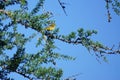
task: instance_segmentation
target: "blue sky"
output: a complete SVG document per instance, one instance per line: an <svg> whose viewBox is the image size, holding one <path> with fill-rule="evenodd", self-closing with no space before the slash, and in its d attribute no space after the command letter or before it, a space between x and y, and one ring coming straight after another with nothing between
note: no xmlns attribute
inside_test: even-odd
<svg viewBox="0 0 120 80"><path fill-rule="evenodd" d="M93 36L93 40L99 41L104 44L108 46L112 47L113 44L118 44L120 40L119 35L120 27L119 29L120 21L120 17L115 14L112 10L110 10L111 12L112 19L110 23L107 22L107 12L105 6L105 1L103 0L93 0L89 1L83 0L76 0L78 1L72 0L62 0L67 3L68 3L66 6L66 11L68 15L69 16L65 16L60 6L57 1L58 0L54 0L52 3L51 0L47 0L46 3L47 4L45 8L46 10L53 11L54 15L55 15L54 19L56 20L57 26L58 27L60 28L61 34L67 34L71 32L72 31L76 31L77 29L82 27L87 30L90 29L94 29L98 31L98 34ZM99 60L101 61L101 65L96 59L96 57L91 55L83 46L79 45L75 46L76 45L69 45L65 43L59 42L57 44L60 49L60 52L66 54L71 55L76 57L78 58L74 61L60 61L57 67L62 67L64 71L63 79L64 78L65 78L78 73L82 73L78 76L77 75L77 80L120 80L120 68L119 70L120 65L119 61L120 59L120 55L107 55L107 59L110 61L107 63L103 62L105 61Z"/></svg>
<svg viewBox="0 0 120 80"><path fill-rule="evenodd" d="M84 30L92 29L90 30L94 29L98 31L98 33L97 35L93 35L92 39L96 41L99 41L104 44L108 46L112 47L113 43L117 45L120 41L119 35L120 27L119 28L120 22L120 17L115 14L112 10L110 10L111 12L112 19L110 23L107 22L107 12L105 6L105 1L103 0L90 0L92 1L84 0L61 0L67 3L66 7L66 11L68 15L68 16L65 15L60 6L57 0L46 0L45 7L44 7L46 11L52 11L54 15L53 19L56 20L56 27L59 27L60 29L60 34L68 34L72 31L77 31L77 29L82 28L86 29ZM63 43L65 42L56 41L56 44L60 49L58 52L76 57L77 59L74 61L58 61L56 68L62 68L64 71L63 79L76 74L80 74L80 75L75 77L77 77L77 80L120 80L120 62L119 64L120 59L120 55L106 55L109 62L107 63L101 60L101 65L96 59L96 57L89 53L86 48L80 45L75 45L69 44ZM34 2L31 1L30 5L33 6ZM24 79L20 78L18 78L22 80Z"/></svg>

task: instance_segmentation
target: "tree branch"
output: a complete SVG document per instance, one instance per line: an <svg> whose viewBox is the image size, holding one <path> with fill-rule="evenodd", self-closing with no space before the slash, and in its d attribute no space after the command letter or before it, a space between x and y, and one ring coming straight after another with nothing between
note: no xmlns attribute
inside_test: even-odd
<svg viewBox="0 0 120 80"><path fill-rule="evenodd" d="M66 7L65 7L64 3L59 0L58 1L65 14L67 17L67 14L65 10Z"/></svg>
<svg viewBox="0 0 120 80"><path fill-rule="evenodd" d="M119 50L114 50L105 46L104 47L100 47L93 44L92 46L90 43L86 43L89 44L88 47L91 47L89 48L95 52L104 53L109 54L113 54L117 53L120 54L120 50L118 49ZM45 34L47 37L52 39L53 38L67 43L76 44L76 45L81 44L87 48L85 45L86 44L83 44L82 40L79 36L78 38L73 40L69 40L65 39L58 35L56 36L51 33L47 34ZM17 20L16 22L25 26L25 27L29 27L39 32L41 31L37 29L36 28L29 25L29 22L25 22L22 20ZM8 12L3 10L0 10L0 12L2 12L8 14ZM106 50L107 50L107 51L106 52Z"/></svg>
<svg viewBox="0 0 120 80"><path fill-rule="evenodd" d="M23 76L24 77L30 79L28 80L32 80L34 79L30 77L30 76L18 71L15 72Z"/></svg>
<svg viewBox="0 0 120 80"><path fill-rule="evenodd" d="M109 0L105 0L106 4L107 11L108 21L109 22L110 22L112 18L110 13L109 6L110 1Z"/></svg>

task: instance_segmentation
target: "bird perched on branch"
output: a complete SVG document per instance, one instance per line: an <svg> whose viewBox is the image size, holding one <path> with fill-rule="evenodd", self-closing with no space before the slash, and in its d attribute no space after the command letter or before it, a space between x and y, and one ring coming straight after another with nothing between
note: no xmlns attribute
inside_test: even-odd
<svg viewBox="0 0 120 80"><path fill-rule="evenodd" d="M53 31L54 30L56 25L54 24L56 23L52 23L52 24L45 28L45 30L49 31Z"/></svg>

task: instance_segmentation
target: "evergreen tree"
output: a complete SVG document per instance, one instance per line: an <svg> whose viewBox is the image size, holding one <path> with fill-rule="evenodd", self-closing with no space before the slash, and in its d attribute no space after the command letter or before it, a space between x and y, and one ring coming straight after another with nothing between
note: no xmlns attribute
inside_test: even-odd
<svg viewBox="0 0 120 80"><path fill-rule="evenodd" d="M101 58L106 61L106 56L104 55L115 54L120 54L120 50L119 49L115 50L114 49L107 46L106 46L98 41L91 40L91 36L93 36L93 34L97 34L97 31L93 30L85 30L81 28L75 31L77 32L72 32L67 35L63 35L59 33L59 28L57 28L52 31L45 30L45 27L50 25L54 23L55 24L56 24L54 19L53 21L51 18L53 16L51 12L44 12L44 4L45 0L39 0L34 8L30 11L28 6L29 0L0 0L0 79L3 80L13 80L7 76L12 72L14 72L23 76L31 80L38 79L53 80L57 80L61 79L64 70L55 68L54 65L56 65L56 61L61 59L66 60L75 60L75 58L71 56L67 55L61 54L55 51L55 49L59 48L55 45L55 40L58 40L62 42L68 43L67 45L71 44L84 46L89 52L93 52L94 53L96 57ZM106 3L106 7L108 15L108 22L112 21L111 20L111 17L109 9L112 8L114 12L118 15L120 15L120 2L117 0L105 0ZM57 1L59 2L61 7L67 16L67 14L65 10L65 4L59 0ZM35 37L38 36L40 37L34 42L36 42L35 46L30 45L30 44ZM25 49L27 48L31 50L35 48L40 49L33 53L31 53ZM31 31L39 33L40 34L35 34L35 33L27 35L24 31ZM9 9L9 7L17 7L17 9ZM25 30L20 32L19 28L23 27L21 28ZM29 48L25 45L28 45L29 43ZM54 66L49 66L49 64ZM69 77L68 79L65 80L69 80ZM10 55L7 54L11 53L10 54Z"/></svg>

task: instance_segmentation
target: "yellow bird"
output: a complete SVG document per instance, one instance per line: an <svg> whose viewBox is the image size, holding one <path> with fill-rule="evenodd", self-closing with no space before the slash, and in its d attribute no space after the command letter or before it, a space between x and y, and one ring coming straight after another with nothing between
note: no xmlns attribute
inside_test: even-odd
<svg viewBox="0 0 120 80"><path fill-rule="evenodd" d="M53 31L54 30L56 25L53 23L52 24L45 28L45 30L49 31Z"/></svg>

